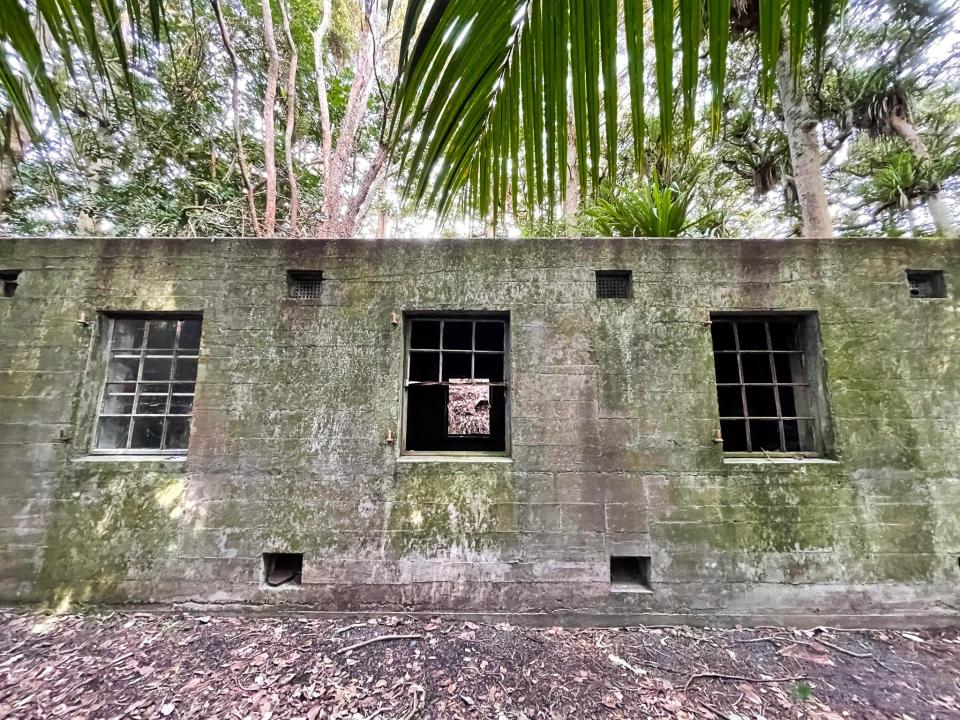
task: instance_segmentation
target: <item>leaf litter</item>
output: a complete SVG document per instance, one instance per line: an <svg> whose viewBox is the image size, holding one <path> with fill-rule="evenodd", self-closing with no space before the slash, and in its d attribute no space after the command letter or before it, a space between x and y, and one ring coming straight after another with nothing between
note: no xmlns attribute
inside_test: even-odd
<svg viewBox="0 0 960 720"><path fill-rule="evenodd" d="M960 629L914 632L819 629L572 628L495 625L445 618L386 616L359 622L315 616L209 615L131 612L80 615L0 614L0 720L45 718L281 720L415 720L475 718L522 720L673 718L679 720L837 720L887 718L902 720L960 718Z"/></svg>

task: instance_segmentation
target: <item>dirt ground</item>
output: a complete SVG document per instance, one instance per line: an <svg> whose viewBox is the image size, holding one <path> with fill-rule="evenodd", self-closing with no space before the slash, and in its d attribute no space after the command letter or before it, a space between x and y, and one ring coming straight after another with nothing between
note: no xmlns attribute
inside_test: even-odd
<svg viewBox="0 0 960 720"><path fill-rule="evenodd" d="M117 613L80 615L0 614L0 718L254 718L306 718L310 720L415 720L488 717L494 720L585 718L724 718L731 720L886 718L911 719L960 718L960 629L930 632L751 629L636 628L620 629L538 629L502 624L494 626L462 621L385 617L365 622L298 617L219 616Z"/></svg>

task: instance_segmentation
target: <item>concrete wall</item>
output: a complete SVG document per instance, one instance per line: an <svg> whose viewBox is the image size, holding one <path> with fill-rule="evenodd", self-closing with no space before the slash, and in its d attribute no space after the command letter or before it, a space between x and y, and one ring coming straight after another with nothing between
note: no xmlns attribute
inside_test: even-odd
<svg viewBox="0 0 960 720"><path fill-rule="evenodd" d="M44 603L181 601L303 604L324 609L557 613L618 621L683 616L695 620L848 618L949 620L960 606L960 303L960 245L925 240L749 241L533 240L459 241L30 240L0 239L0 269L23 269L16 297L0 299L0 600ZM708 313L732 308L818 311L834 443L833 463L730 463L713 440L718 421ZM399 431L403 334L390 315L416 309L509 311L511 320L512 458L448 462L411 461L384 440ZM92 414L99 388L92 380L104 310L203 311L203 333L196 412L187 460L132 460L90 457ZM271 550L304 552L303 586L293 591L260 588L260 553ZM653 593L610 592L609 554L651 555ZM951 291L948 300L911 300L905 268L943 268ZM322 301L307 303L286 298L287 269L323 269L327 280ZM595 269L633 269L633 300L594 300Z"/></svg>

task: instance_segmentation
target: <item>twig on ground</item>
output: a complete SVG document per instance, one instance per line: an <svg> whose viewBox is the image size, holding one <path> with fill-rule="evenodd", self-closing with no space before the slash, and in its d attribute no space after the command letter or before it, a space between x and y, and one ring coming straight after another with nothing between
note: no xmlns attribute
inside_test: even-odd
<svg viewBox="0 0 960 720"><path fill-rule="evenodd" d="M373 627L368 623L356 623L336 630L333 634L335 636L345 633L351 630L356 629L368 627Z"/></svg>
<svg viewBox="0 0 960 720"><path fill-rule="evenodd" d="M415 635L384 635L368 639L337 650L334 654L339 655L352 651L374 643L400 640L417 639L422 639L422 635L417 634Z"/></svg>
<svg viewBox="0 0 960 720"><path fill-rule="evenodd" d="M404 715L402 720L410 720L420 713L425 705L425 691L423 687L419 685L414 684L410 686L409 691L413 699L413 703L411 708L406 715Z"/></svg>
<svg viewBox="0 0 960 720"><path fill-rule="evenodd" d="M755 683L780 683L810 679L806 675L775 678L757 678L733 675L711 672L693 674L685 684L684 691L688 690L690 686L695 680L700 679L713 678L723 680L741 681Z"/></svg>
<svg viewBox="0 0 960 720"><path fill-rule="evenodd" d="M769 636L762 637L745 639L734 639L734 642L739 643L745 644L750 643L769 642L775 644L779 643L781 639L775 637Z"/></svg>
<svg viewBox="0 0 960 720"><path fill-rule="evenodd" d="M873 656L870 652L863 653L849 650L824 640L818 637L813 639L818 643L832 649L847 655L858 658L869 658Z"/></svg>

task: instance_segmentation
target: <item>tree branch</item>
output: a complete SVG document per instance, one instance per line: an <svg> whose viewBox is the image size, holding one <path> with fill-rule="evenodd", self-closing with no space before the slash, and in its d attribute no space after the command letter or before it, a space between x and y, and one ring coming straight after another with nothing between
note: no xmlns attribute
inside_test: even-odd
<svg viewBox="0 0 960 720"><path fill-rule="evenodd" d="M289 200L289 223L290 233L295 236L298 234L298 186L293 163L293 152L296 104L296 81L298 62L298 54L290 23L286 0L278 0L282 16L283 27L290 50L289 66L286 89L287 101L285 136L285 164L290 195Z"/></svg>
<svg viewBox="0 0 960 720"><path fill-rule="evenodd" d="M267 236L275 235L276 223L277 186L275 148L276 140L275 135L274 108L276 99L279 71L279 55L275 39L274 27L270 0L261 0L264 36L268 62L263 110L265 172L266 176L266 204L264 218L264 231Z"/></svg>

